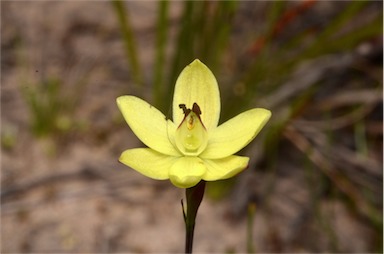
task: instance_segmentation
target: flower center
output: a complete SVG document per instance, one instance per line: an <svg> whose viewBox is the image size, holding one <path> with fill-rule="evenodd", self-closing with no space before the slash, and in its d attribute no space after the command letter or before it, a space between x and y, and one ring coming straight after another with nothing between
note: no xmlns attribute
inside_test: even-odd
<svg viewBox="0 0 384 254"><path fill-rule="evenodd" d="M194 103L192 109L186 108L185 104L180 104L179 106L183 111L185 116L183 120L176 131L175 142L178 149L185 155L195 156L199 154L206 148L208 140L207 135L206 129L201 120L200 116L201 112L199 107L197 103Z"/></svg>

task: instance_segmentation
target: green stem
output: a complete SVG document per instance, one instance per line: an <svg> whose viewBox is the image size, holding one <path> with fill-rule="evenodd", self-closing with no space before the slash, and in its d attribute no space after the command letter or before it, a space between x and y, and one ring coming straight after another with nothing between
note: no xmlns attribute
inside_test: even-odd
<svg viewBox="0 0 384 254"><path fill-rule="evenodd" d="M168 25L167 21L168 13L168 8L169 4L168 1L160 1L158 7L159 9L158 14L156 34L156 48L155 61L154 80L153 78L154 86L154 90L153 88L155 105L160 109L165 110L168 105L165 105L164 100L164 90L163 85L164 71L165 49L167 37Z"/></svg>
<svg viewBox="0 0 384 254"><path fill-rule="evenodd" d="M256 208L256 204L252 202L248 204L247 224L247 253L254 253L253 236L253 230L254 216Z"/></svg>
<svg viewBox="0 0 384 254"><path fill-rule="evenodd" d="M135 39L133 31L128 14L128 12L125 12L125 6L123 1L119 0L111 1L117 15L124 42L127 59L130 65L132 70L132 74L134 81L137 85L142 85L143 81L143 78L138 58L138 54L137 52Z"/></svg>
<svg viewBox="0 0 384 254"><path fill-rule="evenodd" d="M187 211L185 212L184 206L182 201L183 212L186 229L186 238L185 253L192 253L193 240L195 224L195 221L198 209L200 205L204 195L205 187L205 181L201 180L196 186L189 188L186 189Z"/></svg>

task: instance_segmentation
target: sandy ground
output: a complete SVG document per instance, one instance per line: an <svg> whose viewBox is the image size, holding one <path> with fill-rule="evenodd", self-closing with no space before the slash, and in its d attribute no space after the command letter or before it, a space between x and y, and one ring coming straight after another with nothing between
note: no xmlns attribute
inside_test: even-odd
<svg viewBox="0 0 384 254"><path fill-rule="evenodd" d="M1 2L2 32L1 119L2 133L7 132L14 134L14 146L10 149L2 149L1 253L48 253L167 252L180 253L184 247L184 230L180 202L183 197L183 191L174 187L167 181L156 181L149 179L118 163L117 158L124 149L140 146L139 142L123 122L115 103L115 98L120 95L135 92L125 58L116 18L108 2L71 1L72 2ZM256 252L366 252L371 250L374 232L342 203L336 200L319 201L315 210L327 215L317 217L305 184L305 173L296 165L278 165L275 184L268 196L268 205L261 201L256 207L253 224L253 242ZM48 138L36 139L28 129L29 115L27 106L20 91L22 86L33 86L35 82L50 76L56 76L62 79L68 93L62 96L74 96L78 101L73 119L84 126L81 131L58 140ZM218 201L206 197L198 214L194 248L195 252L247 252L247 218L244 209L238 213L234 196L241 197L241 192ZM132 23L138 36L143 66L150 68L153 54L154 26L157 5L153 2L129 2ZM270 176L264 172L254 175L250 169L239 182L247 178L245 187L257 192L267 184ZM77 94L74 82L86 74L87 84L81 94ZM175 19L180 15L181 7L179 3L172 3L171 17ZM299 156L293 150L283 156Z"/></svg>

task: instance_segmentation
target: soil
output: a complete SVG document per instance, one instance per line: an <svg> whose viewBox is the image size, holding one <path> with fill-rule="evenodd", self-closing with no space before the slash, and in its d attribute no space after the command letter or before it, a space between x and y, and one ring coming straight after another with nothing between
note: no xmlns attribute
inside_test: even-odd
<svg viewBox="0 0 384 254"><path fill-rule="evenodd" d="M127 64L116 16L108 1L38 1L24 2L1 2L2 29L1 86L1 125L2 139L1 170L2 197L1 204L1 253L85 253L130 252L142 253L153 252L178 253L184 250L184 225L180 201L184 196L184 191L175 187L168 181L156 181L147 178L119 163L118 158L122 150L142 146L124 122L114 100L122 94L133 94L140 89L134 83ZM219 200L206 196L198 213L194 244L194 252L242 253L247 251L247 230L251 229L253 247L256 252L370 252L375 238L375 231L352 212L344 202L331 199L319 201L315 208L305 183L306 175L299 162L303 160L296 149L282 149L285 157L297 158L296 163L277 165L274 184L266 197L260 193L269 185L271 175L261 170L256 175L251 168L231 183L237 186L229 195ZM62 119L69 121L69 131L54 130L53 134L37 138L31 130L31 109L23 96L23 89L33 89L40 83L55 77L62 81L59 98L72 102L74 110ZM130 1L125 3L138 41L141 64L146 68L146 80L152 72L157 4L151 1ZM170 11L171 31L173 37L182 11L182 3L172 2ZM242 200L250 197L256 204L252 222ZM316 215L315 210L325 216Z"/></svg>

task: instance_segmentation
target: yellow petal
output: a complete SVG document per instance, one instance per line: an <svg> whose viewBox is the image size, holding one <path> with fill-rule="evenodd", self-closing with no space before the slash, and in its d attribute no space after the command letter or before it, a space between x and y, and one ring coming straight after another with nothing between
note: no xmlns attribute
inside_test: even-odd
<svg viewBox="0 0 384 254"><path fill-rule="evenodd" d="M183 188L188 188L193 186L197 184L202 178L206 171L206 168L203 161L197 157L180 157L172 166L169 172L169 177L171 181L176 187Z"/></svg>
<svg viewBox="0 0 384 254"><path fill-rule="evenodd" d="M258 108L252 109L242 113L224 123L209 133L209 138L207 147L200 155L201 158L212 159L224 158L237 152L243 148L253 140L269 119L271 115L270 111L265 109Z"/></svg>
<svg viewBox="0 0 384 254"><path fill-rule="evenodd" d="M237 174L243 170L248 166L249 159L248 157L234 156L230 156L222 159L218 159L210 160L208 159L204 160L207 170L202 179L208 181L212 181L230 178Z"/></svg>
<svg viewBox="0 0 384 254"><path fill-rule="evenodd" d="M220 97L218 85L216 79L208 67L198 60L197 59L183 69L176 82L173 100L173 121L178 126L182 121L184 117L183 111L179 107L180 104L184 104L188 108L192 108L194 102L196 102L200 108L202 122L208 131L213 128L217 127L220 114Z"/></svg>
<svg viewBox="0 0 384 254"><path fill-rule="evenodd" d="M147 148L136 148L127 150L122 153L119 159L120 162L128 166L142 174L148 177L159 180L169 179L169 170L173 164L177 161L178 157L168 156L157 152L151 149Z"/></svg>
<svg viewBox="0 0 384 254"><path fill-rule="evenodd" d="M178 150L173 145L170 141L170 137L173 138L176 128L175 124L171 121L166 119L166 117L157 109L141 99L133 96L122 96L117 98L117 104L124 117L124 118L136 136L147 146L161 153L169 155L178 156L179 154Z"/></svg>

